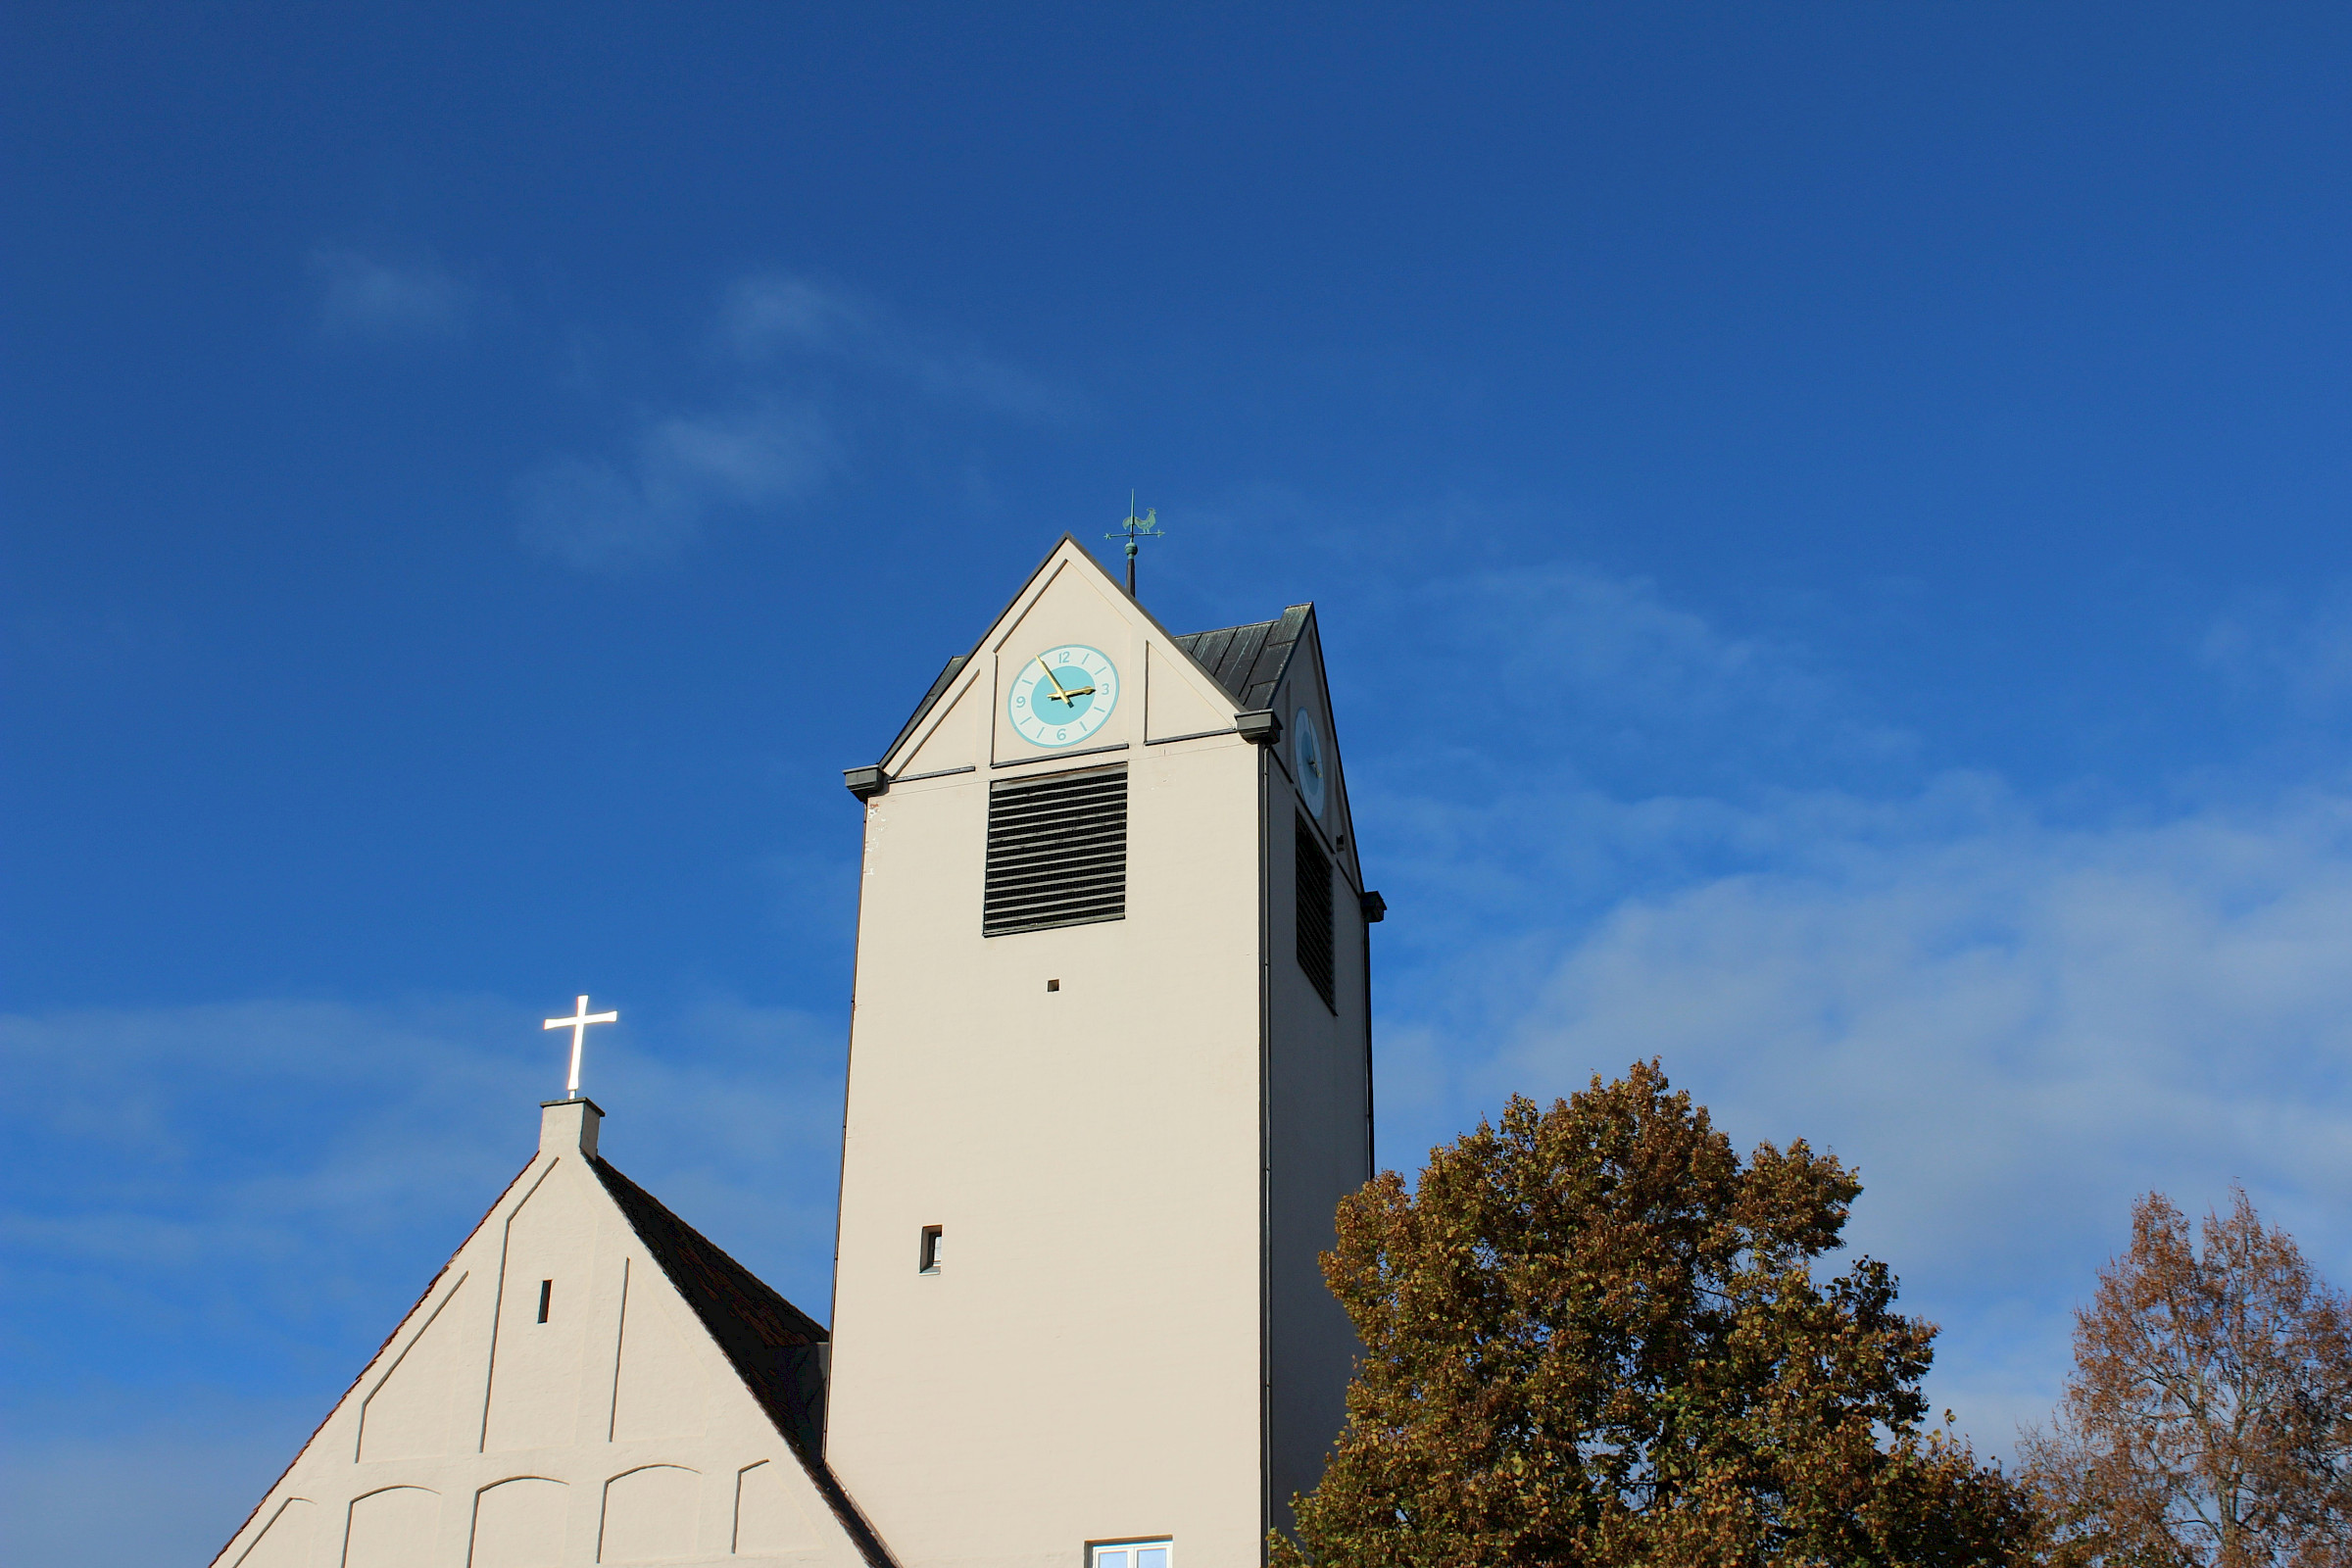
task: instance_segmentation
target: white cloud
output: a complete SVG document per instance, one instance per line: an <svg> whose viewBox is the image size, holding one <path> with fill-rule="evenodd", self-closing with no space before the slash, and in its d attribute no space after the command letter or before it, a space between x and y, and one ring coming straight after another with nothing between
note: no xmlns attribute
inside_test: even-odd
<svg viewBox="0 0 2352 1568"><path fill-rule="evenodd" d="M873 301L789 274L765 273L741 279L728 290L721 317L722 335L734 355L750 364L765 364L787 354L819 356L912 385L927 395L1015 419L1043 423L1064 423L1082 413L1082 400L1016 366L970 349L952 349L922 341L897 316Z"/></svg>
<svg viewBox="0 0 2352 1568"><path fill-rule="evenodd" d="M0 1252L18 1285L106 1299L136 1319L156 1351L185 1339L204 1348L174 1374L268 1384L293 1350L287 1321L309 1321L326 1342L370 1346L535 1147L538 1102L560 1085L564 1056L530 1010L479 1000L374 1009L313 1002L263 1001L205 1006L0 1016L0 1071L24 1097ZM657 1022L624 1005L624 1026L594 1042L588 1086L611 1114L606 1152L788 1293L822 1306L838 1132L839 1039L804 1014L715 1001ZM82 1334L85 1321L49 1319L44 1333ZM119 1352L104 1363L127 1377L138 1371ZM659 1031L659 1054L638 1044Z"/></svg>
<svg viewBox="0 0 2352 1568"><path fill-rule="evenodd" d="M2208 810L2159 824L2061 830L2011 817L1957 834L1928 819L1915 839L1818 843L1806 866L1727 876L1623 904L1573 944L1528 1001L1501 1051L1469 1075L1482 1101L1515 1088L1553 1095L1654 1054L1741 1140L1808 1138L1857 1164L1868 1187L1851 1239L1904 1273L1913 1304L1950 1327L1940 1387L1986 1445L2004 1446L2015 1418L2044 1413L2064 1369L2067 1313L2123 1234L2132 1198L2153 1187L2201 1207L2240 1181L2339 1280L2352 1273L2352 1226L2336 1202L2352 1167L2352 799L2309 795L2255 814Z"/></svg>
<svg viewBox="0 0 2352 1568"><path fill-rule="evenodd" d="M885 308L870 300L784 273L744 277L725 292L717 318L718 352L739 388L732 412L664 413L643 418L622 455L556 457L523 475L515 485L524 541L579 569L614 574L674 558L699 537L712 514L724 508L771 508L804 501L843 471L853 436L873 437L921 400L1031 422L1059 422L1077 416L1080 401L1015 366L976 352L929 345Z"/></svg>
<svg viewBox="0 0 2352 1568"><path fill-rule="evenodd" d="M773 273L740 279L728 289L722 312L722 329L735 353L746 360L761 360L783 348L839 352L882 334L872 307L801 278Z"/></svg>
<svg viewBox="0 0 2352 1568"><path fill-rule="evenodd" d="M1411 636L1388 640L1374 657L1396 662L1378 676L1429 689L1458 712L1477 711L1476 698L1507 702L1507 724L1452 727L1457 745L1505 740L1516 758L1567 763L1582 778L1636 772L1715 786L1767 781L1833 765L1839 774L1908 760L1916 742L1898 727L1871 720L1808 650L1762 636L1730 634L1669 599L1648 579L1619 577L1571 563L1538 564L1409 582L1392 589L1388 615L1412 627Z"/></svg>
<svg viewBox="0 0 2352 1568"><path fill-rule="evenodd" d="M394 262L343 247L322 245L313 249L308 262L318 290L318 307L320 329L331 338L385 343L411 343L463 337L479 299L478 289L427 261Z"/></svg>
<svg viewBox="0 0 2352 1568"><path fill-rule="evenodd" d="M2291 718L2325 721L2340 711L2346 698L2352 696L2352 584L2337 582L2324 586L2300 606L2276 593L2242 595L2209 624L2196 650L2203 663L2240 704L2255 710L2278 710Z"/></svg>
<svg viewBox="0 0 2352 1568"><path fill-rule="evenodd" d="M718 509L769 506L800 501L816 490L839 464L839 446L829 421L812 406L769 403L726 414L663 416L642 429L625 463L571 457L555 460L524 476L517 486L525 541L580 569L610 573L671 558L699 535L709 515Z"/></svg>
<svg viewBox="0 0 2352 1568"><path fill-rule="evenodd" d="M1904 1276L1906 1302L1946 1326L1931 1396L1954 1406L1982 1446L2005 1450L2018 1420L2044 1417L2068 1363L2069 1313L2126 1233L2132 1198L2153 1187L2200 1208L2240 1181L2334 1279L2352 1281L2352 1222L2336 1203L2352 1165L2352 796L2239 777L2214 783L2233 800L2064 824L1985 771L1919 777L1907 734L1874 718L1805 651L1727 634L1641 583L1552 568L1418 585L1397 592L1376 680L1472 690L1482 664L1509 677L1510 720L1386 736L1357 808L1394 910L1379 939L1388 1004L1380 1039L1384 1157L1407 1165L1518 1090L1549 1097L1654 1054L1742 1144L1804 1137L1856 1163L1867 1186L1850 1237Z"/></svg>

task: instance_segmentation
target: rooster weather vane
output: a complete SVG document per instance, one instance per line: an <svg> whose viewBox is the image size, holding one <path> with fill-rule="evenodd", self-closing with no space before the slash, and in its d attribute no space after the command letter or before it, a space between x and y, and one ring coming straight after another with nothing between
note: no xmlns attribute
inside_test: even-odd
<svg viewBox="0 0 2352 1568"><path fill-rule="evenodd" d="M1106 539L1125 540L1126 577L1126 590L1133 599L1137 591L1137 564L1140 540L1166 536L1156 523L1155 508L1148 510L1139 516L1135 510L1135 493L1131 491L1129 514L1119 530L1106 535Z"/></svg>

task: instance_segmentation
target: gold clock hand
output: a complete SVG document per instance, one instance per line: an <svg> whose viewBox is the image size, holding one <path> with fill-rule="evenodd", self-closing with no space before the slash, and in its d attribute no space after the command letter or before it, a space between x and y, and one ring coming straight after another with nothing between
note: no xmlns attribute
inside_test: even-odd
<svg viewBox="0 0 2352 1568"><path fill-rule="evenodd" d="M1047 665L1041 655L1035 661L1054 686L1055 698L1064 702L1065 706L1070 706L1071 693L1063 688L1050 665Z"/></svg>

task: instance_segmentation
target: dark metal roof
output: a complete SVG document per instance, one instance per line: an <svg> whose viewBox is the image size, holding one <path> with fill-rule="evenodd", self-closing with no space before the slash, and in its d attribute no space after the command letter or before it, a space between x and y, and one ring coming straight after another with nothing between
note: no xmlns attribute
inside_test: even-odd
<svg viewBox="0 0 2352 1568"><path fill-rule="evenodd" d="M1243 710L1265 710L1283 676L1312 606L1300 605L1288 608L1279 619L1178 636L1174 640L1214 677Z"/></svg>
<svg viewBox="0 0 2352 1568"><path fill-rule="evenodd" d="M822 1358L828 1332L601 1157L590 1163L636 1234L728 1359L741 1380L786 1440L869 1568L896 1568L889 1551L821 1458L826 1374Z"/></svg>

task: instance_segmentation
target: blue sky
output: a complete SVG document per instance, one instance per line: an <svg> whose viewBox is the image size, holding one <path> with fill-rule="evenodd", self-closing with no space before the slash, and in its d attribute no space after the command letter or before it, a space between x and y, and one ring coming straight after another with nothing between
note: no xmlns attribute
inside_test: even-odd
<svg viewBox="0 0 2352 1568"><path fill-rule="evenodd" d="M858 815L841 786L1064 529L1095 540L1138 490L1170 530L1145 564L1145 600L1179 631L1319 604L1368 874L1392 906L1377 948L1382 1158L1404 1167L1519 1090L1551 1095L1653 1054L1743 1142L1807 1136L1861 1167L1855 1236L1946 1331L1930 1392L1991 1452L2052 1401L2071 1310L2150 1186L2196 1210L2242 1182L2335 1279L2352 1278L2352 544L2351 22L2335 8L1934 8L603 7L309 7L14 6L0 22L0 1049L15 1148L0 1193L0 1556L38 1561L130 1463L147 1479L116 1561L208 1556L525 1154L562 1051L537 1025L584 988L624 1014L589 1058L614 1159L808 1307L824 1306Z"/></svg>

